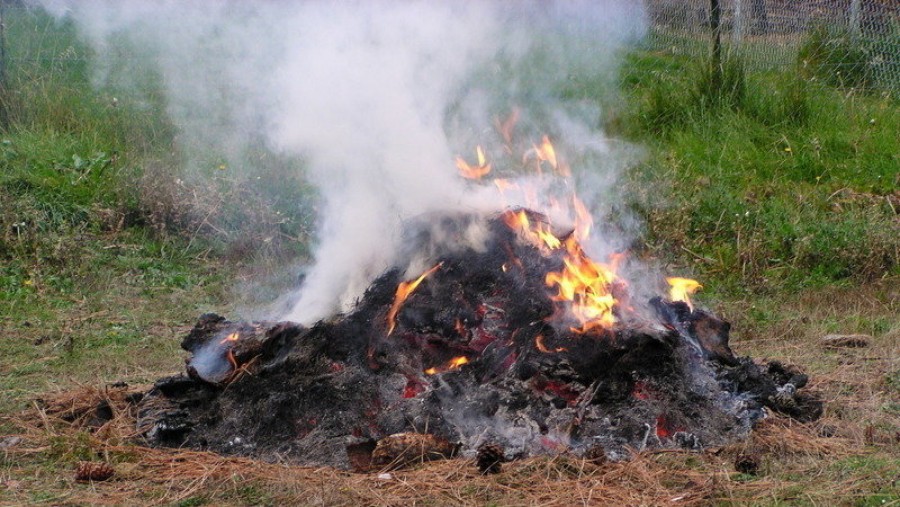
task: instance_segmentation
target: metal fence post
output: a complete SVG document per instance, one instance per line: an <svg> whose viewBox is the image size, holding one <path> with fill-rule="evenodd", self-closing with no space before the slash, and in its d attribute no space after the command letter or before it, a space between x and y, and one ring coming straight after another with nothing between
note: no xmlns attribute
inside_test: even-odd
<svg viewBox="0 0 900 507"><path fill-rule="evenodd" d="M734 0L734 8L732 34L732 43L736 46L742 42L743 30L743 25L744 21L743 18L742 0Z"/></svg>
<svg viewBox="0 0 900 507"><path fill-rule="evenodd" d="M713 89L717 90L722 86L721 43L721 9L719 0L710 0L710 23L712 31L712 40L711 63L710 61L713 83Z"/></svg>
<svg viewBox="0 0 900 507"><path fill-rule="evenodd" d="M860 33L861 25L861 0L852 0L850 5L849 22L849 29L854 35L858 35Z"/></svg>

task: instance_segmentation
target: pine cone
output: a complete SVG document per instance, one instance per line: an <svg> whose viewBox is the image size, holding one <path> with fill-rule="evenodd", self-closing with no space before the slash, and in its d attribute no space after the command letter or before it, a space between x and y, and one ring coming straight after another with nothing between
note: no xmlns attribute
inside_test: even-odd
<svg viewBox="0 0 900 507"><path fill-rule="evenodd" d="M114 470L109 464L100 462L80 462L77 467L75 473L75 477L76 481L86 482L87 481L103 481L107 480L113 476Z"/></svg>
<svg viewBox="0 0 900 507"><path fill-rule="evenodd" d="M737 472L751 475L755 475L758 473L760 465L760 460L758 455L752 454L739 454L736 458L734 465L734 467Z"/></svg>
<svg viewBox="0 0 900 507"><path fill-rule="evenodd" d="M476 461L476 465L482 474L495 474L501 472L501 464L505 461L504 450L499 444L484 443L477 450Z"/></svg>
<svg viewBox="0 0 900 507"><path fill-rule="evenodd" d="M408 432L390 435L379 440L371 454L371 464L381 468L399 469L415 463L451 458L458 451L458 446L440 437L430 434L412 433Z"/></svg>

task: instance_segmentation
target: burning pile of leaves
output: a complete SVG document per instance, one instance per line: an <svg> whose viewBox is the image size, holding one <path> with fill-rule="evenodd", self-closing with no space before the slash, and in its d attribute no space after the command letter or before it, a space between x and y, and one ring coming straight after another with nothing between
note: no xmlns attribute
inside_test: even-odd
<svg viewBox="0 0 900 507"><path fill-rule="evenodd" d="M204 315L181 345L192 354L184 374L159 380L138 405L137 429L150 444L359 470L380 469L424 460L470 455L488 447L498 462L538 455L568 453L618 461L643 449L702 449L743 439L769 409L808 421L821 415L822 403L802 390L809 379L797 369L774 362L762 366L733 354L728 344L729 324L692 305L688 296L699 284L686 279L670 279L670 295L635 302L625 281L617 277L617 258L597 264L580 248L584 230L555 231L545 215L525 209L515 209L492 215L452 214L428 218L427 224L411 225L411 236L432 245L430 233L453 239L475 226L488 231L482 247L438 251L432 267L409 279L397 268L378 277L352 311L308 328L291 322L231 322L218 315Z"/></svg>

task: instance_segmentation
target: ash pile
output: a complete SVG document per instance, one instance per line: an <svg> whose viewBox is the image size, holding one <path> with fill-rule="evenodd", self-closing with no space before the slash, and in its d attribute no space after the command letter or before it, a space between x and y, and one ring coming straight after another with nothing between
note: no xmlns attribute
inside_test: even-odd
<svg viewBox="0 0 900 507"><path fill-rule="evenodd" d="M653 448L701 448L721 445L746 437L754 424L772 410L804 421L819 417L823 403L803 389L809 379L797 369L774 361L764 365L734 354L729 346L729 324L704 310L693 307L688 297L696 282L671 278L672 294L637 301L626 282L616 276L616 260L596 264L580 248L577 231L553 231L543 215L522 209L487 216L472 214L431 217L448 244L475 226L487 231L481 248L443 248L428 252L432 265L414 277L395 268L379 276L351 312L306 327L290 322L232 322L213 314L204 315L181 344L190 354L185 373L159 380L141 401L137 425L150 445L195 448L228 454L360 470L400 465L405 461L468 455L487 443L503 450L505 460L542 454L567 453L623 459L633 450ZM412 236L429 236L431 228L413 229Z"/></svg>

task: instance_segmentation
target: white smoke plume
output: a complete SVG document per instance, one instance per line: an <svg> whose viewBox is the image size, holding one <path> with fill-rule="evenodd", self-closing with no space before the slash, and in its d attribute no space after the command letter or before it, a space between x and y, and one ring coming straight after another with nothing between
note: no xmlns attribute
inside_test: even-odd
<svg viewBox="0 0 900 507"><path fill-rule="evenodd" d="M493 194L474 190L456 175L453 160L459 154L471 154L475 144L497 139L493 119L519 106L522 111L521 132L537 142L543 132L563 141L566 151L593 166L582 169L580 193L595 211L608 207L608 191L622 165L619 151L598 133L599 112L574 98L562 99L561 89L581 76L612 89L619 48L643 34L644 21L641 3L628 0L550 2L360 1L251 2L239 1L42 0L39 5L61 18L69 15L97 51L97 84L125 84L135 75L127 66L111 64L118 45L129 44L147 57L134 65L156 65L167 94L168 113L186 144L208 148L232 157L254 140L262 140L270 150L304 159L309 180L319 189L322 204L314 265L309 266L297 300L285 318L307 323L348 308L374 277L397 261L402 223L424 213L442 210L482 210L498 206Z"/></svg>

